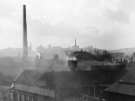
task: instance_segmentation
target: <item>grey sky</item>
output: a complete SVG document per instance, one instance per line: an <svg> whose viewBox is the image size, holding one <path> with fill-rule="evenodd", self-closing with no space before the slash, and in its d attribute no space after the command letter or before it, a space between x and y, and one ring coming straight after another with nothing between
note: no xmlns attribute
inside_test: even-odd
<svg viewBox="0 0 135 101"><path fill-rule="evenodd" d="M0 0L0 36L1 34L0 41L0 48L13 47L22 47L22 4L25 3L27 4L27 9L28 31L28 40L32 43L33 47L35 47L41 44L46 45L50 44L56 46L63 46L65 47L73 45L74 39L77 38L78 44L81 46L88 46L93 45L94 47L110 49L115 49L129 47L135 47L135 5L135 0Z"/></svg>

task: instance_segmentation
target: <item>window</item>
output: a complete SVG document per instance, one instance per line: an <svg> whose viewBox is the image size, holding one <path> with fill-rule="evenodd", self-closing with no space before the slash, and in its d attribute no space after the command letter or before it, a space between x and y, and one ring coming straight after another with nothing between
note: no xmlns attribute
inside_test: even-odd
<svg viewBox="0 0 135 101"><path fill-rule="evenodd" d="M17 101L21 101L21 96L18 92L17 95Z"/></svg>
<svg viewBox="0 0 135 101"><path fill-rule="evenodd" d="M9 96L10 96L10 100L13 101L14 97L14 95L12 91Z"/></svg>
<svg viewBox="0 0 135 101"><path fill-rule="evenodd" d="M93 87L88 87L88 95L91 96L95 96L95 88Z"/></svg>
<svg viewBox="0 0 135 101"><path fill-rule="evenodd" d="M98 88L94 87L87 87L86 91L87 89L87 94L90 96L98 97L100 92L99 92Z"/></svg>
<svg viewBox="0 0 135 101"><path fill-rule="evenodd" d="M17 101L17 92L16 94L14 91L13 96L14 101Z"/></svg>
<svg viewBox="0 0 135 101"><path fill-rule="evenodd" d="M32 96L29 96L29 101L32 101Z"/></svg>
<svg viewBox="0 0 135 101"><path fill-rule="evenodd" d="M25 95L25 101L29 101L29 96L27 95Z"/></svg>
<svg viewBox="0 0 135 101"><path fill-rule="evenodd" d="M25 100L24 96L25 97L22 93L21 97L21 101L25 101Z"/></svg>

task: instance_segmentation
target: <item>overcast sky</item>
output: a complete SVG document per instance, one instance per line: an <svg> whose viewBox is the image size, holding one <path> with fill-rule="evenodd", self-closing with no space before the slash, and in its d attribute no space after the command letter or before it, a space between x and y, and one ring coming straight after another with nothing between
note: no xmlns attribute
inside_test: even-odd
<svg viewBox="0 0 135 101"><path fill-rule="evenodd" d="M73 45L75 37L78 43L81 47L86 46L93 46L99 48L114 49L130 47L135 47L135 0L23 0L0 0L0 48L15 47L22 47L22 4L25 3L27 4L27 11L28 33L28 37L29 43L31 43L33 47L35 47L41 44L45 46L49 45L67 47Z"/></svg>

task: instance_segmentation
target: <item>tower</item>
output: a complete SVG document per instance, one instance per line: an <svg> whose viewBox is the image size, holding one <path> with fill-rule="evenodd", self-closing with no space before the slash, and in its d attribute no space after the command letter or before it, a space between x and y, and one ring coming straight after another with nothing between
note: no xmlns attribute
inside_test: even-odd
<svg viewBox="0 0 135 101"><path fill-rule="evenodd" d="M28 55L28 48L27 35L27 25L26 12L26 5L23 5L23 59L27 59Z"/></svg>

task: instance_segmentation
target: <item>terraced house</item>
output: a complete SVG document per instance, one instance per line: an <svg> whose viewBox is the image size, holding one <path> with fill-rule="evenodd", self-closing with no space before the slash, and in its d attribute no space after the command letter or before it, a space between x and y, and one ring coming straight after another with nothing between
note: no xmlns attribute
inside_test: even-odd
<svg viewBox="0 0 135 101"><path fill-rule="evenodd" d="M106 71L76 71L78 72L70 71L53 72L48 72L33 70L25 70L13 83L9 91L10 92L9 97L10 95L10 101L82 101L87 100L98 101L103 97L104 93L104 89L107 88L122 75L123 75L123 72L115 71L108 72Z"/></svg>

